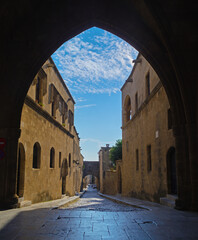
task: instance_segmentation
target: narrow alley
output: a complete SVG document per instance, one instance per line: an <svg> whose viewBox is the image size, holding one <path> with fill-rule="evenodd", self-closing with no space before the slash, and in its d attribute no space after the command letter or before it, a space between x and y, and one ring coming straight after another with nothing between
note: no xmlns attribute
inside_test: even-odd
<svg viewBox="0 0 198 240"><path fill-rule="evenodd" d="M117 203L102 197L97 194L97 190L89 187L83 197L70 204L63 205L58 208L53 206L53 202L32 205L32 206L19 209L15 209L4 211L0 211L0 239L7 240L64 240L83 240L88 239L92 240L99 239L141 240L147 240L154 239L159 240L164 239L187 240L197 239L198 214L194 213L179 211L162 206L158 204L145 201L138 200L134 203L145 207L143 208Z"/></svg>

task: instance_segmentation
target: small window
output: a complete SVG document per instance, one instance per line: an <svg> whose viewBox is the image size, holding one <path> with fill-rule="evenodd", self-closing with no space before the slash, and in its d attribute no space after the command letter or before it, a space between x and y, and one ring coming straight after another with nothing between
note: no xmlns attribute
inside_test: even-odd
<svg viewBox="0 0 198 240"><path fill-rule="evenodd" d="M33 168L38 169L40 168L41 151L41 148L39 143L37 142L36 142L33 147Z"/></svg>
<svg viewBox="0 0 198 240"><path fill-rule="evenodd" d="M146 96L147 98L150 94L150 73L148 72L145 79L146 89Z"/></svg>
<svg viewBox="0 0 198 240"><path fill-rule="evenodd" d="M61 166L61 152L59 152L59 169Z"/></svg>
<svg viewBox="0 0 198 240"><path fill-rule="evenodd" d="M74 116L72 111L70 109L69 111L69 117L68 121L70 130L71 132L71 128L74 124Z"/></svg>
<svg viewBox="0 0 198 240"><path fill-rule="evenodd" d="M138 93L136 93L135 96L135 111L137 114L138 108Z"/></svg>
<svg viewBox="0 0 198 240"><path fill-rule="evenodd" d="M137 148L136 150L136 169L138 172L139 168L139 152Z"/></svg>
<svg viewBox="0 0 198 240"><path fill-rule="evenodd" d="M71 154L69 154L69 167L71 167Z"/></svg>
<svg viewBox="0 0 198 240"><path fill-rule="evenodd" d="M168 110L168 130L171 129L172 129L172 114L170 108Z"/></svg>
<svg viewBox="0 0 198 240"><path fill-rule="evenodd" d="M132 116L131 105L131 100L129 96L126 96L124 106L124 110L125 112L124 113L125 117L124 115L125 119L125 123L129 121L130 120Z"/></svg>
<svg viewBox="0 0 198 240"><path fill-rule="evenodd" d="M62 124L65 124L65 117L66 116L62 115Z"/></svg>
<svg viewBox="0 0 198 240"><path fill-rule="evenodd" d="M54 118L55 116L55 105L53 101L51 104L51 113Z"/></svg>
<svg viewBox="0 0 198 240"><path fill-rule="evenodd" d="M36 94L35 99L39 104L40 98L40 93L41 81L39 77L37 78L36 89Z"/></svg>
<svg viewBox="0 0 198 240"><path fill-rule="evenodd" d="M55 151L53 147L52 147L50 151L50 168L54 168L55 166Z"/></svg>
<svg viewBox="0 0 198 240"><path fill-rule="evenodd" d="M151 145L148 145L147 148L147 168L149 172L152 170L152 165L151 152Z"/></svg>

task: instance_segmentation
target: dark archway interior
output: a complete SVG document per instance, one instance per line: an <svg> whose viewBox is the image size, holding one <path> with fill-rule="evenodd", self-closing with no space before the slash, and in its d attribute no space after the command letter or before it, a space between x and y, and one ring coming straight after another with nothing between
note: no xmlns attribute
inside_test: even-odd
<svg viewBox="0 0 198 240"><path fill-rule="evenodd" d="M45 1L39 2L30 0L17 2L10 0L1 4L0 23L2 36L0 40L1 45L0 62L1 67L0 76L1 81L0 96L1 109L0 130L0 137L8 139L6 157L0 164L0 200L8 205L14 202L16 185L17 153L18 139L20 135L20 117L24 100L29 87L35 75L45 61L61 44L83 31L93 26L102 28L122 38L135 47L148 60L159 76L164 86L168 96L173 117L173 129L176 141L176 165L178 176L178 207L192 209L198 209L198 193L197 189L198 169L197 152L196 148L198 132L197 123L198 112L197 107L197 90L198 90L196 65L197 59L196 53L198 39L197 20L197 8L195 4L177 0L173 2L169 0L164 2L158 0L144 1L115 1L111 0L105 1L90 0L82 1ZM7 165L12 166L8 170Z"/></svg>

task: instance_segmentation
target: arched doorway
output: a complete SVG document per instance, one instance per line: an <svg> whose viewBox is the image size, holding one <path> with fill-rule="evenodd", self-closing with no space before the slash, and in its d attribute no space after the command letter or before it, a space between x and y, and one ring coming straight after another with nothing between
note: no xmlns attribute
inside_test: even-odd
<svg viewBox="0 0 198 240"><path fill-rule="evenodd" d="M25 170L25 151L24 147L22 143L19 143L18 152L18 165L17 182L17 194L19 197L23 197L24 193L24 186Z"/></svg>
<svg viewBox="0 0 198 240"><path fill-rule="evenodd" d="M177 194L177 181L176 164L175 153L175 149L176 148L172 147L168 150L167 155L167 179L168 193L171 194Z"/></svg>
<svg viewBox="0 0 198 240"><path fill-rule="evenodd" d="M119 165L118 170L118 193L121 194L122 192L122 179L121 168Z"/></svg>

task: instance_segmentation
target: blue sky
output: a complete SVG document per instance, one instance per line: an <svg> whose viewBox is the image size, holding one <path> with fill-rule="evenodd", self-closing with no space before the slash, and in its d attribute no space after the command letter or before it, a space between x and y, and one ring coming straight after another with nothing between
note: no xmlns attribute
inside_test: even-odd
<svg viewBox="0 0 198 240"><path fill-rule="evenodd" d="M63 44L52 56L53 59L60 73L76 102L75 109L75 125L81 139L80 143L85 161L98 161L98 152L102 146L107 144L114 145L116 140L121 138L121 94L120 89L131 72L133 65L132 60L135 59L138 53L134 48L123 40L108 32L95 27L81 33Z"/></svg>

